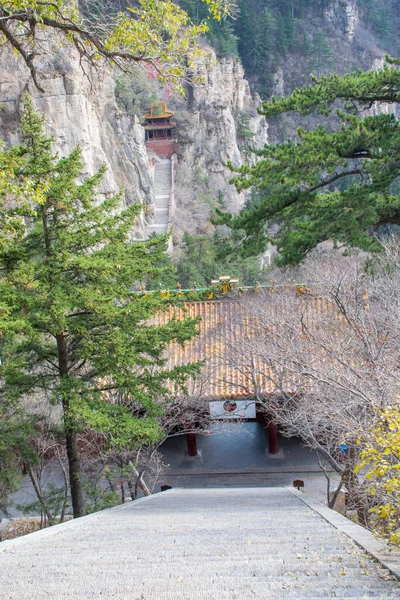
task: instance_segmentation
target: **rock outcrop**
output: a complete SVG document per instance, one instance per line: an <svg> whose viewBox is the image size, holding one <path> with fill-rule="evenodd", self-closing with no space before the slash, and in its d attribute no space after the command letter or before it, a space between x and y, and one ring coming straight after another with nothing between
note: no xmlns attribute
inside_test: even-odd
<svg viewBox="0 0 400 600"><path fill-rule="evenodd" d="M3 47L0 52L0 136L7 145L18 143L20 136L20 119L24 93L30 93L36 108L46 115L46 131L54 137L54 150L64 157L77 145L81 145L84 168L81 176L91 175L104 163L108 168L99 190L107 198L123 188L125 203L144 202L146 206L134 236L141 239L145 234L145 217L150 224L154 218L155 203L152 160L150 164L146 151L143 129L136 117L120 110L117 106L114 93L115 83L110 73L103 69L95 70L79 63L79 58L72 47L62 47L55 42L43 41L41 53L35 60L44 94L37 90L23 61ZM228 161L237 166L254 159L248 149L249 145L260 147L268 141L266 120L257 114L258 98L253 99L241 65L236 59L227 58L215 63L209 71L203 71L204 83L193 87L185 99L172 99L169 103L176 112L175 117L178 122L179 160L176 175L176 208L173 228L177 233L177 240L184 229L197 233L205 233L209 225L209 215L212 208L219 204L235 211L244 205L245 194L238 194L233 186L229 184L232 174L227 165Z"/></svg>
<svg viewBox="0 0 400 600"><path fill-rule="evenodd" d="M207 233L209 226L209 214L215 206L222 206L232 211L238 211L245 203L246 193L239 194L229 182L233 175L227 165L230 161L235 167L253 161L254 157L249 150L250 146L259 148L268 142L268 129L266 120L257 113L257 108L260 104L259 96L253 98L241 64L236 58L225 58L217 62L207 73L203 72L204 82L190 89L185 103L176 100L171 103L176 112L174 118L177 122L178 146L178 164L175 183L176 208L173 225L178 238L183 230L198 234Z"/></svg>
<svg viewBox="0 0 400 600"><path fill-rule="evenodd" d="M144 202L151 208L154 204L154 192L144 140L143 129L136 118L121 112L116 105L114 94L114 80L107 71L90 69L87 65L80 65L78 55L72 47L61 47L47 41L39 46L45 50L35 59L44 93L38 91L31 80L29 71L23 61L3 47L0 53L0 136L7 145L18 143L20 136L20 116L24 93L29 93L32 97L36 108L46 115L46 131L54 137L54 149L61 157L68 155L75 146L81 145L84 167L82 175L91 175L104 163L108 168L100 187L100 194L107 198L123 188L125 203ZM140 238L143 231L143 223L139 221L137 234Z"/></svg>
<svg viewBox="0 0 400 600"><path fill-rule="evenodd" d="M357 27L360 21L360 15L358 6L356 0L334 0L326 11L325 16L326 20L336 29L342 31L349 41L353 41L354 39Z"/></svg>

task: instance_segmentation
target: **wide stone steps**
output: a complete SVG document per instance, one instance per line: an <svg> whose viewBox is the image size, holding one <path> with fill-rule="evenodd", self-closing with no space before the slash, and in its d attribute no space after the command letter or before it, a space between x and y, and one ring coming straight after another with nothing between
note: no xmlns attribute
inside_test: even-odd
<svg viewBox="0 0 400 600"><path fill-rule="evenodd" d="M235 600L326 599L399 598L399 589L394 581L385 579L388 574L366 557L347 536L341 533L299 498L283 488L203 488L173 490L84 518L20 540L14 546L9 542L5 553L0 553L0 596L12 600L74 599L159 600Z"/></svg>

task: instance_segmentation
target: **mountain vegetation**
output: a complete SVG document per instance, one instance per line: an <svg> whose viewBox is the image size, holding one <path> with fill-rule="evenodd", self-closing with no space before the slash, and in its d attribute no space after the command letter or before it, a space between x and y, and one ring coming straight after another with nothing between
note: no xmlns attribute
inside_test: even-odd
<svg viewBox="0 0 400 600"><path fill-rule="evenodd" d="M37 72L35 51L39 31L47 31L54 43L71 43L79 53L81 59L94 66L105 63L123 69L128 65L137 64L146 65L150 72L161 81L171 80L179 90L187 72L193 70L196 60L206 56L206 52L197 45L198 36L207 32L207 26L204 21L196 25L190 22L187 13L170 0L139 0L124 10L115 7L84 2L80 8L77 2L22 0L5 0L0 5L0 30L4 42L23 58L38 89L44 91ZM200 0L205 4L208 17L219 21L230 14L230 0Z"/></svg>
<svg viewBox="0 0 400 600"><path fill-rule="evenodd" d="M299 64L304 66L304 71L297 74L300 83L304 83L312 72L318 76L332 72L336 62L330 40L336 35L325 18L326 13L335 4L334 0L300 0L296 2L289 0L239 0L229 16L217 22L207 22L209 29L206 36L216 49L219 56L239 56L244 66L246 76L252 83L254 89L265 98L270 96L273 88L274 74L289 56L296 56ZM358 0L357 5L364 27L378 38L383 49L392 52L397 43L396 28L399 17L400 4L398 0L391 0L383 3L376 0ZM206 8L197 0L179 0L179 5L186 10L196 24L208 17ZM345 5L338 10L345 11Z"/></svg>
<svg viewBox="0 0 400 600"><path fill-rule="evenodd" d="M298 262L320 242L330 239L341 245L355 246L368 250L379 250L378 236L381 226L400 225L400 204L398 184L400 173L399 153L400 125L394 113L380 112L378 102L396 105L400 102L399 90L400 78L400 60L388 60L384 69L378 71L358 72L341 77L335 74L314 80L314 84L294 91L288 98L275 99L263 104L262 114L268 116L295 111L301 115L318 114L324 117L333 113L335 103L340 102L340 108L336 109L337 125L333 130L322 121L312 129L299 128L297 140L284 142L255 152L261 158L254 167L242 166L232 181L240 191L253 186L258 192L257 201L238 215L220 214L219 223L229 224L236 233L241 232L240 250L244 256L261 253L268 241L267 228L273 221L280 226L274 240L283 262Z"/></svg>
<svg viewBox="0 0 400 600"><path fill-rule="evenodd" d="M122 210L120 196L101 200L96 192L105 169L77 184L82 165L80 148L76 148L68 157L60 159L51 153L51 139L42 134L43 121L33 110L28 97L24 104L22 144L4 152L13 162L13 185L15 189L28 186L41 197L40 202L27 205L9 197L1 230L0 255L1 336L0 399L3 437L0 446L0 458L3 468L1 481L4 487L13 489L16 461L28 462L29 439L34 440L34 415L23 409L23 398L29 397L60 406L62 410L62 429L67 452L73 512L76 518L86 512L77 433L88 427L103 434L105 447L134 448L136 444L154 443L162 435L156 417L163 409L158 400L169 395L171 382L179 387L196 369L196 365L169 370L165 368L164 350L171 341L182 343L195 335L196 320L172 321L160 327L149 324L149 318L167 309L173 300L163 299L159 294L147 295L135 292L135 286L148 277L161 276L165 266L159 266L166 251L166 235L142 243L129 241L140 207L139 203ZM9 454L18 447L18 453L13 461Z"/></svg>

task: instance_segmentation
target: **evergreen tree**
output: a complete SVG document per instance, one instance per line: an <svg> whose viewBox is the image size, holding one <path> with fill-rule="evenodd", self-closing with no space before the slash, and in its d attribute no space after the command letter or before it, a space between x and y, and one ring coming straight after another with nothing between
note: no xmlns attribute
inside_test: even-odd
<svg viewBox="0 0 400 600"><path fill-rule="evenodd" d="M193 236L186 232L183 237L181 252L177 265L177 278L183 288L192 288L195 281L198 287L209 287L212 279L215 279L222 275L229 275L234 278L238 278L241 284L250 285L260 278L260 261L256 258L243 259L241 256L233 257L224 254L226 240L217 229L212 238L205 236Z"/></svg>
<svg viewBox="0 0 400 600"><path fill-rule="evenodd" d="M168 306L159 294L148 295L132 292L133 286L149 277L159 276L164 267L157 267L166 251L166 235L144 242L129 242L141 205L133 205L121 211L121 196L100 200L95 193L105 169L79 183L82 165L79 147L66 158L58 159L51 152L51 140L42 133L42 119L36 115L28 98L23 118L23 144L12 152L18 156L14 184L28 185L35 191L41 190L41 201L30 207L16 201L7 212L7 223L27 221L26 231L2 227L0 253L0 288L2 303L2 320L5 327L2 344L0 413L19 398L40 395L62 406L64 431L68 460L73 511L75 518L85 513L77 433L86 425L102 432L114 447L134 447L136 443L155 442L160 434L155 415L160 412L159 399L168 394L171 380L181 385L195 367L176 368L171 373L165 368L164 351L172 340L182 343L195 335L195 321L171 322L159 328L148 321L156 312L166 310ZM118 404L111 400L118 395Z"/></svg>
<svg viewBox="0 0 400 600"><path fill-rule="evenodd" d="M7 514L9 499L9 495L17 490L21 482L22 476L21 466L27 462L34 463L36 460L36 454L32 442L35 435L35 425L33 417L21 410L16 399L11 397L6 398L3 390L0 390L0 513Z"/></svg>
<svg viewBox="0 0 400 600"><path fill-rule="evenodd" d="M330 114L332 104L341 101L342 109L338 111L339 125L335 131L325 129L321 123L315 130L298 129L298 140L270 146L256 152L260 159L254 167L243 166L232 180L239 191L255 186L261 199L253 207L243 209L237 217L220 212L219 224L229 224L240 238L240 252L246 256L261 253L269 239L265 232L269 222L279 222L281 228L273 242L278 246L283 262L297 262L321 241L332 239L341 244L356 246L368 250L379 249L379 241L374 234L382 225L400 225L400 200L397 183L400 176L400 125L394 114L364 113L376 103L400 103L400 59L391 60L381 71L351 73L341 78L336 74L316 80L313 85L296 90L288 98L276 99L263 105L263 113L266 117L294 110L305 116L316 111L323 115Z"/></svg>
<svg viewBox="0 0 400 600"><path fill-rule="evenodd" d="M334 67L335 63L333 53L329 43L323 31L319 30L314 36L309 52L310 57L307 65L307 69L310 73L314 73L317 77L321 77L322 73L327 69Z"/></svg>
<svg viewBox="0 0 400 600"><path fill-rule="evenodd" d="M387 2L383 3L376 0L364 0L361 7L363 11L365 19L368 25L379 34L385 44L389 44L391 40L393 32L393 28L392 24L394 15L396 14L397 8L391 0Z"/></svg>
<svg viewBox="0 0 400 600"><path fill-rule="evenodd" d="M249 69L252 64L252 60L254 51L254 24L250 9L249 8L249 0L242 0L240 8L241 8L239 17L235 23L235 29L238 36L238 50L245 69Z"/></svg>
<svg viewBox="0 0 400 600"><path fill-rule="evenodd" d="M232 24L225 20L223 22L213 28L210 32L209 37L216 49L218 57L222 57L229 56L234 57L238 56L238 47L237 43L238 39L234 32Z"/></svg>

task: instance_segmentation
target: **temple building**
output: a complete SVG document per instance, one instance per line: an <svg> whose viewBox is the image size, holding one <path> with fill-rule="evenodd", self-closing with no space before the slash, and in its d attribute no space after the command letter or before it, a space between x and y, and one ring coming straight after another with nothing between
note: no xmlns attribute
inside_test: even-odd
<svg viewBox="0 0 400 600"><path fill-rule="evenodd" d="M162 156L170 155L176 151L176 140L174 136L175 122L171 120L174 113L168 109L165 102L159 102L151 105L150 111L144 115L145 121L144 125L145 133L145 139L147 148Z"/></svg>
<svg viewBox="0 0 400 600"><path fill-rule="evenodd" d="M261 422L268 431L268 454L277 455L280 451L278 424L260 404L257 398L270 398L279 395L281 391L267 360L256 352L266 334L258 321L254 303L256 297L273 311L273 306L269 301L269 296L276 293L272 285L262 286L258 283L247 288L239 288L238 280L225 276L212 281L212 287L207 289L182 290L178 284L175 294L182 295L198 294L197 300L188 300L181 306L173 306L156 316L154 320L158 326L167 324L171 319L183 320L189 317L199 319L198 328L199 334L183 345L174 343L169 346L166 365L169 369L191 363L202 362L203 366L200 375L188 382L186 387L189 398L198 400L199 404L207 403L211 420ZM322 299L304 294L305 285L287 285L312 321L321 313L331 313L332 309ZM295 377L287 375L284 379L284 392L291 395L298 391L298 383ZM188 454L192 457L197 455L196 433L187 433ZM175 290L165 290L160 293L167 298ZM254 356L254 364L249 359L249 355Z"/></svg>

